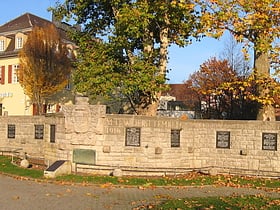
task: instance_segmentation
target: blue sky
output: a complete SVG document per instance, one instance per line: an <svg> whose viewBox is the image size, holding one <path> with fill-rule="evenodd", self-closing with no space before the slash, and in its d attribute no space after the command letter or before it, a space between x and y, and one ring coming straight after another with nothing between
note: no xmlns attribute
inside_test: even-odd
<svg viewBox="0 0 280 210"><path fill-rule="evenodd" d="M214 56L219 57L220 54L224 47L224 40L218 41L211 38L204 38L201 42L197 42L184 48L179 48L175 46L171 46L169 53L169 61L168 68L172 70L170 72L168 75L169 79L168 83L172 84L177 83L181 83L188 78L190 74L199 69L199 66L205 61ZM51 20L51 14L47 10L48 7L55 5L56 0L2 0L1 5L0 25L1 25L23 14L28 12L46 19Z"/></svg>

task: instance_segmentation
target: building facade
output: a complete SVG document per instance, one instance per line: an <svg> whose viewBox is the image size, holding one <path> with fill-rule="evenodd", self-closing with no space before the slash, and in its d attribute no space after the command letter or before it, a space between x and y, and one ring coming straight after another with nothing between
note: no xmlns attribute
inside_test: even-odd
<svg viewBox="0 0 280 210"><path fill-rule="evenodd" d="M26 13L0 26L0 116L7 115L33 115L35 107L32 104L28 96L24 94L24 91L20 84L18 80L17 74L17 70L19 67L19 59L18 55L26 40L28 35L36 25L38 27L43 27L49 24L56 23L44 19L29 13ZM69 89L67 90L63 90L60 94L65 95L60 97L56 95L56 100L46 107L46 112L55 112L59 110L59 98L67 98L69 102L73 101L72 97ZM61 27L60 31L65 30ZM64 24L59 24L61 26ZM69 41L69 46L71 45ZM64 31L64 35L66 34Z"/></svg>

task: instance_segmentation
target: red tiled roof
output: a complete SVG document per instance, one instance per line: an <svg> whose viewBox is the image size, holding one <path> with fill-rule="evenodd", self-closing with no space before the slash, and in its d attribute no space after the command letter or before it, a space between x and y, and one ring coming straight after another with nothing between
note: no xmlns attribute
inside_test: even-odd
<svg viewBox="0 0 280 210"><path fill-rule="evenodd" d="M3 58L11 56L17 56L18 52L18 49L15 49L15 34L18 32L29 33L32 29L34 26L43 27L49 24L52 24L52 22L37 16L29 13L26 13L22 15L0 26L0 35L2 35L8 37L12 40L7 47L6 50L0 53L0 58Z"/></svg>
<svg viewBox="0 0 280 210"><path fill-rule="evenodd" d="M44 27L50 24L54 24L54 23L50 21L37 16L29 13L26 13L22 15L0 26L0 35L3 35L10 38L12 40L5 51L0 53L0 58L5 57L3 58L10 56L15 56L19 53L17 49L15 49L15 34L18 32L22 32L26 34L27 34L32 31L32 28L36 26L39 27ZM58 29L62 39L66 40L71 42L67 36L67 32L65 31L71 26L65 23L57 23L59 24L55 24L57 28Z"/></svg>
<svg viewBox="0 0 280 210"><path fill-rule="evenodd" d="M47 20L37 16L29 13L26 13L0 26L0 33L16 31L23 29L31 28L35 26L43 27L47 25L47 24L51 24L51 22Z"/></svg>
<svg viewBox="0 0 280 210"><path fill-rule="evenodd" d="M169 90L163 92L162 95L165 96L163 95L168 95L176 97L176 100L179 101L184 101L186 100L187 88L185 84L169 84Z"/></svg>

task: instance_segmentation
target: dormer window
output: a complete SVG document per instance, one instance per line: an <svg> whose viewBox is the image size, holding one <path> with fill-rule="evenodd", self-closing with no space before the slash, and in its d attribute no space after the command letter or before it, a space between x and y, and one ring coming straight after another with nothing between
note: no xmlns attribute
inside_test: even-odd
<svg viewBox="0 0 280 210"><path fill-rule="evenodd" d="M16 40L16 49L21 49L23 46L23 38L21 37L17 37Z"/></svg>
<svg viewBox="0 0 280 210"><path fill-rule="evenodd" d="M5 44L4 40L0 40L0 51L4 51L5 49Z"/></svg>

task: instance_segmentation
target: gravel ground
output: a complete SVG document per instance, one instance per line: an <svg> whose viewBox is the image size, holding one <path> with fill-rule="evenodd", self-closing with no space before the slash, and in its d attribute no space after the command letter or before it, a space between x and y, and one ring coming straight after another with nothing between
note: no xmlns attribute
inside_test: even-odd
<svg viewBox="0 0 280 210"><path fill-rule="evenodd" d="M21 178L15 178L3 175L0 175L0 209L3 210L93 210L114 209L118 210L139 209L144 209L151 204L155 204L167 199L173 198L196 197L222 196L241 195L245 195L264 194L271 197L280 197L280 191L269 192L258 189L211 186L195 187L163 187L147 188L133 187L111 186L103 185L99 186L95 185L89 185L85 186L78 184L74 184L72 185L60 183L61 184L23 179Z"/></svg>

